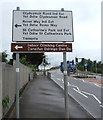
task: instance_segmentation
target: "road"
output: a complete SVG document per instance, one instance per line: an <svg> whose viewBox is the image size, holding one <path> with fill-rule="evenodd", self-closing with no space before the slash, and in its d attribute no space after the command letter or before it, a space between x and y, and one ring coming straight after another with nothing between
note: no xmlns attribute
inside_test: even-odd
<svg viewBox="0 0 103 120"><path fill-rule="evenodd" d="M85 109L95 118L101 118L101 111L103 108L103 106L101 100L101 88L103 88L99 85L95 83L89 82L82 79L81 81L79 78L70 77L72 76L67 76L68 84L68 94L72 96L81 106ZM63 73L62 74L60 70L53 70L55 71L51 71L51 78L59 85L63 88L64 88Z"/></svg>

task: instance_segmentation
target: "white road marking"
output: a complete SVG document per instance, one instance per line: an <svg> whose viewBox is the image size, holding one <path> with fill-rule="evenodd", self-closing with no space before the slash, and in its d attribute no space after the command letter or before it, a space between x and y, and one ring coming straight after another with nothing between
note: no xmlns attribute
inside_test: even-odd
<svg viewBox="0 0 103 120"><path fill-rule="evenodd" d="M102 86L95 83L94 84L95 86L100 87Z"/></svg>
<svg viewBox="0 0 103 120"><path fill-rule="evenodd" d="M68 87L70 85L69 81L68 83Z"/></svg>
<svg viewBox="0 0 103 120"><path fill-rule="evenodd" d="M59 78L55 78L59 81L61 81L61 79Z"/></svg>
<svg viewBox="0 0 103 120"><path fill-rule="evenodd" d="M68 82L68 86L72 86L77 88L77 90L80 90L78 86L73 85Z"/></svg>
<svg viewBox="0 0 103 120"><path fill-rule="evenodd" d="M63 84L64 82L64 80L62 79Z"/></svg>
<svg viewBox="0 0 103 120"><path fill-rule="evenodd" d="M83 91L82 92L84 93L94 97L95 99L96 100L97 100L100 105L101 103L101 101L93 94Z"/></svg>
<svg viewBox="0 0 103 120"><path fill-rule="evenodd" d="M103 105L100 105L100 107L103 107Z"/></svg>
<svg viewBox="0 0 103 120"><path fill-rule="evenodd" d="M86 95L81 92L78 86L72 85L68 82L68 86L71 86L76 87L72 89L74 90L85 97L88 98ZM75 90L75 88L76 88L76 89Z"/></svg>
<svg viewBox="0 0 103 120"><path fill-rule="evenodd" d="M74 90L85 97L88 98L87 96L80 91L75 89L74 87L73 90Z"/></svg>
<svg viewBox="0 0 103 120"><path fill-rule="evenodd" d="M68 82L68 86L72 86L73 87L73 91L74 90L83 96L87 98L89 97L85 95L86 94L91 96L100 104L101 104L101 101L93 94L83 91L80 90L78 86L73 85ZM101 86L95 83L92 83L88 81L86 81L82 79L79 80L83 80L81 81L86 82L96 85L97 87L101 87ZM63 78L61 81L64 83L64 82ZM99 105L101 106L99 107L103 107L103 105ZM59 78L56 79L61 80ZM54 74L53 77L55 78ZM75 77L75 79L76 79L76 78ZM83 93L84 93L85 94L83 94Z"/></svg>
<svg viewBox="0 0 103 120"><path fill-rule="evenodd" d="M81 79L76 79L82 81L83 81L83 82L91 84L101 88L103 87L99 84L97 84L93 82L88 81ZM74 79L75 79L75 78L74 77Z"/></svg>
<svg viewBox="0 0 103 120"><path fill-rule="evenodd" d="M77 79L83 82L89 82L90 84L90 82L83 79Z"/></svg>
<svg viewBox="0 0 103 120"><path fill-rule="evenodd" d="M93 94L83 91L80 90L78 86L73 85L68 82L68 86L71 86L76 87L72 89L74 90L82 95L87 98L88 98L85 94L89 95L93 97L94 97L95 100L100 104L101 104L101 101ZM75 88L76 88L76 89L75 90ZM83 93L84 93L84 94L83 95Z"/></svg>
<svg viewBox="0 0 103 120"><path fill-rule="evenodd" d="M85 80L81 79L83 82L87 82Z"/></svg>
<svg viewBox="0 0 103 120"><path fill-rule="evenodd" d="M78 91L80 91L79 87L74 85L69 85L75 87L76 87Z"/></svg>

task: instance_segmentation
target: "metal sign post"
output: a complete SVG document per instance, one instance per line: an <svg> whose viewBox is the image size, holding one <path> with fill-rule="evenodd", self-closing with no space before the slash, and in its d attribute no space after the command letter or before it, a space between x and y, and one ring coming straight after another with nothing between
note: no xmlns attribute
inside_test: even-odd
<svg viewBox="0 0 103 120"><path fill-rule="evenodd" d="M67 74L67 67L66 56L66 52L63 52L63 57L64 69L63 76L64 74L63 78L64 76L64 88L65 102L65 118L68 119L69 119L69 110L68 97L68 87ZM61 11L64 11L64 8L62 8ZM65 43L64 41L63 43Z"/></svg>
<svg viewBox="0 0 103 120"><path fill-rule="evenodd" d="M19 87L20 79L19 66L19 53L16 53L16 118L19 118ZM17 6L17 10L20 10L19 6L18 8Z"/></svg>
<svg viewBox="0 0 103 120"><path fill-rule="evenodd" d="M19 73L20 75L19 70L19 53L16 53L16 118L19 118L19 86L20 80L19 75L20 77Z"/></svg>
<svg viewBox="0 0 103 120"><path fill-rule="evenodd" d="M66 52L63 53L63 57L64 69L64 74L63 72L64 78L64 87L65 101L65 118L69 118L69 110L68 97L68 87L67 74L67 69L66 56Z"/></svg>

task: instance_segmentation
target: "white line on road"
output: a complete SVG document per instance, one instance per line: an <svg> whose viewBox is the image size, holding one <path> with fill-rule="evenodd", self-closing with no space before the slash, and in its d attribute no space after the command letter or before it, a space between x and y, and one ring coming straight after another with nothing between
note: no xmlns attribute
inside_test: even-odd
<svg viewBox="0 0 103 120"><path fill-rule="evenodd" d="M102 86L95 83L94 84L95 86L100 87Z"/></svg>
<svg viewBox="0 0 103 120"><path fill-rule="evenodd" d="M101 101L93 94L83 91L82 92L84 93L94 97L96 101L98 101L99 104L101 104Z"/></svg>
<svg viewBox="0 0 103 120"><path fill-rule="evenodd" d="M83 91L80 90L78 86L73 85L68 82L68 86L71 86L76 87L72 89L74 90L82 95L87 98L88 98L85 94L89 95L93 97L94 97L95 100L100 104L101 104L101 101L93 94ZM75 90L75 88L76 88L76 89ZM84 93L84 94L83 95L83 93Z"/></svg>
<svg viewBox="0 0 103 120"><path fill-rule="evenodd" d="M77 90L80 90L78 86L73 85L68 82L68 86L72 86L77 88Z"/></svg>
<svg viewBox="0 0 103 120"><path fill-rule="evenodd" d="M81 79L83 82L87 82L85 80Z"/></svg>
<svg viewBox="0 0 103 120"><path fill-rule="evenodd" d="M87 96L80 91L75 89L74 87L73 90L74 90L85 97L88 98Z"/></svg>
<svg viewBox="0 0 103 120"><path fill-rule="evenodd" d="M74 90L85 97L88 98L86 95L81 92L78 86L72 85L68 82L68 86L71 86L76 87L72 89ZM75 90L75 88L76 88L76 89Z"/></svg>
<svg viewBox="0 0 103 120"><path fill-rule="evenodd" d="M73 91L74 90L83 96L87 98L88 98L87 94L88 95L92 96L99 104L101 104L101 101L93 94L83 91L80 90L78 86L73 85L68 82L68 86L72 86L73 87ZM91 83L93 84L97 86L98 87L102 87L100 86L95 83ZM61 81L64 83L64 80L62 78ZM83 82L87 82L89 81L86 81L82 79ZM103 105L99 105L101 106L99 107L103 107ZM58 77L57 79L60 80ZM53 76L54 78L54 75ZM89 82L89 83L90 83L91 82ZM86 95L85 95L85 94L86 94Z"/></svg>
<svg viewBox="0 0 103 120"><path fill-rule="evenodd" d="M103 107L103 105L100 105L100 107Z"/></svg>
<svg viewBox="0 0 103 120"><path fill-rule="evenodd" d="M63 84L64 82L64 80L62 79Z"/></svg>
<svg viewBox="0 0 103 120"><path fill-rule="evenodd" d="M61 81L61 79L59 78L55 78L59 81Z"/></svg>
<svg viewBox="0 0 103 120"><path fill-rule="evenodd" d="M70 83L68 81L68 86L70 86Z"/></svg>
<svg viewBox="0 0 103 120"><path fill-rule="evenodd" d="M83 82L91 84L101 88L103 87L99 84L97 84L93 82L88 81L81 79L76 79L82 81ZM74 77L74 79L75 79L75 78Z"/></svg>
<svg viewBox="0 0 103 120"><path fill-rule="evenodd" d="M74 85L69 84L71 85L70 86L76 87L78 91L80 91L79 87Z"/></svg>

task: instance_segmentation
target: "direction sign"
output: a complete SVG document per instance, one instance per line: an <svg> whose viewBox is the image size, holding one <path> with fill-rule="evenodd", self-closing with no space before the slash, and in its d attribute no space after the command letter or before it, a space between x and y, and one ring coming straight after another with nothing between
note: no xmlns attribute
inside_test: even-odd
<svg viewBox="0 0 103 120"><path fill-rule="evenodd" d="M72 43L11 43L11 52L20 52L18 53L23 52L24 53L25 52L29 53L30 52L72 52Z"/></svg>
<svg viewBox="0 0 103 120"><path fill-rule="evenodd" d="M39 10L35 11L31 10L18 10L20 11L14 10L13 13L13 30L12 41L16 42L17 41L23 42L23 41L27 42L32 41L36 41L36 42L40 41L44 42L42 41L48 42L46 41L54 42L52 41L59 42L67 41L69 42L73 42L73 24L72 11L54 11L48 10L50 11L44 10Z"/></svg>

